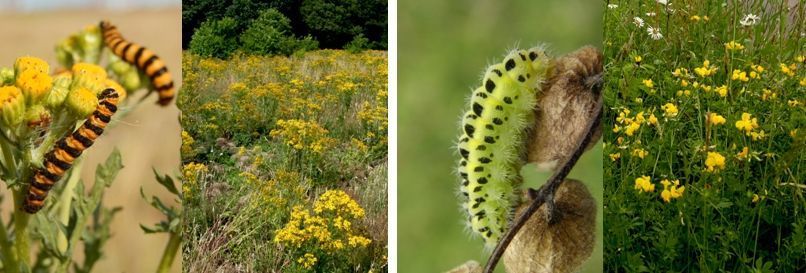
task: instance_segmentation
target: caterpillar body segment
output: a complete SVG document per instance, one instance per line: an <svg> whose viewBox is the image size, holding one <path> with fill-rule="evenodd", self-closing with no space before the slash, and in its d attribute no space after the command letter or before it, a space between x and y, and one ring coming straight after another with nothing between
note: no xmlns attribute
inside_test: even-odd
<svg viewBox="0 0 806 273"><path fill-rule="evenodd" d="M165 64L154 52L140 45L125 40L116 27L107 21L103 21L99 24L103 34L104 43L114 54L135 67L149 77L151 84L158 95L158 104L165 106L171 102L175 95L175 89L172 77Z"/></svg>
<svg viewBox="0 0 806 273"><path fill-rule="evenodd" d="M464 200L463 207L467 214L469 227L484 238L488 249L494 247L498 240L507 229L513 212L513 207L518 196L516 190L520 183L519 170L523 162L522 148L525 130L532 119L540 84L546 77L549 66L549 60L543 47L536 47L528 50L516 50L509 53L501 63L494 64L487 68L482 80L482 85L474 90L469 102L469 110L463 115L461 125L462 132L457 146L461 157L458 168L462 183L460 188Z"/></svg>
<svg viewBox="0 0 806 273"><path fill-rule="evenodd" d="M39 211L43 206L48 193L55 183L59 181L72 166L75 160L88 148L89 148L102 133L116 111L119 100L119 95L113 88L107 88L100 93L98 105L96 109L85 121L80 127L71 133L57 141L53 149L44 156L43 168L39 168L35 170L32 180L28 188L28 192L22 208L25 212L33 214Z"/></svg>

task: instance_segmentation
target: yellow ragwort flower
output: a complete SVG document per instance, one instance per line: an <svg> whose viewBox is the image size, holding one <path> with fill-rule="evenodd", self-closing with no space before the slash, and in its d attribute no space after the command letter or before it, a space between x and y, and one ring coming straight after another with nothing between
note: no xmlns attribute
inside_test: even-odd
<svg viewBox="0 0 806 273"><path fill-rule="evenodd" d="M104 89L107 76L106 70L97 65L89 63L78 63L73 66L71 70L73 74L73 81L71 86L71 90L83 87L96 95Z"/></svg>
<svg viewBox="0 0 806 273"><path fill-rule="evenodd" d="M29 104L36 104L44 98L48 91L52 88L53 80L48 74L40 72L34 69L28 69L17 75L15 85L20 88L27 99Z"/></svg>
<svg viewBox="0 0 806 273"><path fill-rule="evenodd" d="M615 161L621 158L621 154L619 153L612 153L610 154L609 155L609 156L611 160L611 161Z"/></svg>
<svg viewBox="0 0 806 273"><path fill-rule="evenodd" d="M25 71L33 70L37 73L42 74L50 74L48 63L42 59L36 57L28 56L18 57L15 61L14 70L16 75L18 75Z"/></svg>
<svg viewBox="0 0 806 273"><path fill-rule="evenodd" d="M314 255L310 253L306 253L296 261L304 268L307 269L312 269L318 260Z"/></svg>
<svg viewBox="0 0 806 273"><path fill-rule="evenodd" d="M4 124L8 126L14 126L19 124L23 121L25 112L25 98L20 89L14 86L4 86L0 88L0 115Z"/></svg>
<svg viewBox="0 0 806 273"><path fill-rule="evenodd" d="M67 109L71 111L76 117L86 117L93 113L97 107L98 103L98 100L95 93L83 87L78 88L74 89L69 92L65 102Z"/></svg>

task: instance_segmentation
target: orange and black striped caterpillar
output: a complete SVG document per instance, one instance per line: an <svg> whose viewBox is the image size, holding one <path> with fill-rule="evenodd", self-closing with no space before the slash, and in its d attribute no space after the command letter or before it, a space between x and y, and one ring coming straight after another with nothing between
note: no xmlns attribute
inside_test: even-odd
<svg viewBox="0 0 806 273"><path fill-rule="evenodd" d="M164 62L152 51L140 45L125 40L115 26L107 21L101 21L100 26L103 35L104 43L114 54L128 63L133 65L148 76L155 91L157 91L159 97L158 104L165 106L171 102L174 96L175 90L172 78Z"/></svg>
<svg viewBox="0 0 806 273"><path fill-rule="evenodd" d="M101 92L98 98L99 102L97 108L85 121L81 126L70 134L57 141L52 150L46 154L43 163L43 168L39 168L35 170L32 180L28 188L28 193L23 205L23 210L28 213L34 214L41 209L47 196L48 192L56 182L58 182L71 167L75 159L79 157L84 151L91 146L94 142L104 131L104 129L110 121L113 114L117 111L118 99L118 94L113 88L107 88Z"/></svg>

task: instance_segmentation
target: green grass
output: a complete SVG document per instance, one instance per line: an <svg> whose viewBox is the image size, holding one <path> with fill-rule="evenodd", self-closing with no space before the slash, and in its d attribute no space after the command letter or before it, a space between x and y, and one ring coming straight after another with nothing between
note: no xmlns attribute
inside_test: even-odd
<svg viewBox="0 0 806 273"><path fill-rule="evenodd" d="M272 57L236 55L227 60L209 59L187 54L183 58L184 86L177 103L182 111L184 178L183 193L185 210L184 267L186 272L207 272L219 269L229 272L321 272L386 271L387 247L387 109L387 70L386 51L368 51L356 54L335 50L322 50L289 57Z"/></svg>
<svg viewBox="0 0 806 273"><path fill-rule="evenodd" d="M399 272L440 272L448 270L469 260L486 261L488 254L484 252L482 238L474 238L466 231L458 196L460 181L455 169L459 156L454 147L459 133L459 119L472 89L478 87L483 69L492 62L499 61L507 51L517 45L524 49L542 42L550 44L555 56L566 53L586 44L601 45L601 5L595 1L513 1L505 3L494 1L475 2L471 5L463 1L406 1L399 4L399 89L398 120L399 124L398 207L398 260ZM601 202L601 149L597 148L588 152L571 175L587 184L596 200ZM600 242L584 272L601 272L602 257ZM525 179L530 186L535 186L546 178L536 178L533 173ZM601 232L601 212L598 224Z"/></svg>
<svg viewBox="0 0 806 273"><path fill-rule="evenodd" d="M806 212L804 158L804 103L806 79L804 72L804 4L794 1L789 9L777 1L744 1L740 4L711 1L671 1L673 12L653 1L608 1L618 6L605 11L605 53L607 74L605 92L605 197L605 269L609 272L799 272L806 270L806 231ZM664 180L677 181L685 187L681 196L664 200ZM636 178L648 176L655 190L650 193L635 189ZM752 26L744 26L739 22L749 13L761 16L760 22ZM707 59L714 70L712 75L698 74L695 68L702 67ZM646 30L649 26L660 29L663 39L652 39ZM713 124L709 112L724 117L725 123ZM662 105L674 105L678 114L667 113ZM727 49L726 44L733 41L744 49ZM638 27L633 17L641 17L646 25ZM752 124L748 131L739 130L738 126ZM643 151L649 152L643 159L635 154ZM654 124L648 120L651 114L659 120ZM724 94L716 92L723 85ZM644 82L651 79L651 86Z"/></svg>

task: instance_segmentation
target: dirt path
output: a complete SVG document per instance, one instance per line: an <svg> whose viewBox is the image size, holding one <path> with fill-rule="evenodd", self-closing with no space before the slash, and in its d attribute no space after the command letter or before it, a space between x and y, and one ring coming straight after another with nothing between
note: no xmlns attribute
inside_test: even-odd
<svg viewBox="0 0 806 273"><path fill-rule="evenodd" d="M125 168L121 171L111 188L106 191L103 203L108 206L121 206L124 210L117 214L112 226L113 237L106 247L104 256L93 272L152 272L156 269L162 250L167 242L167 235L145 235L139 227L140 223L151 225L159 221L161 215L140 198L139 190L142 185L147 195L160 195L165 202L171 200L153 178L152 167L162 173L178 174L179 163L180 129L178 119L179 112L174 105L164 109L153 104L157 97L152 96L100 139L86 154L84 171L82 177L87 181L92 181L95 170L94 166L105 159L114 147L118 147L123 155ZM179 7L161 10L143 10L127 12L94 10L90 11L65 11L23 14L0 13L0 66L11 67L17 56L30 55L42 58L49 62L52 68L57 66L53 48L58 41L87 25L106 19L117 25L126 38L146 46L159 54L166 62L175 79L175 84L181 84L181 11ZM5 220L11 207L10 194L4 186L0 192L5 198L1 211ZM181 272L181 256L177 256L172 272ZM84 251L78 248L77 253Z"/></svg>

